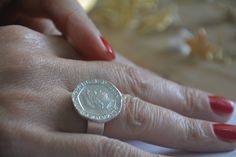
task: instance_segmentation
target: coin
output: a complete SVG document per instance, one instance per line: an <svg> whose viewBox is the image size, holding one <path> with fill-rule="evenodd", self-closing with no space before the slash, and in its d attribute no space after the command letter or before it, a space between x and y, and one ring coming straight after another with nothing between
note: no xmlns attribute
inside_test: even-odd
<svg viewBox="0 0 236 157"><path fill-rule="evenodd" d="M121 111L122 107L122 95L120 91L111 83L107 81L94 79L95 80L87 80L80 83L75 89L72 94L72 98L74 106L78 112L81 116L92 121L104 123L118 116Z"/></svg>

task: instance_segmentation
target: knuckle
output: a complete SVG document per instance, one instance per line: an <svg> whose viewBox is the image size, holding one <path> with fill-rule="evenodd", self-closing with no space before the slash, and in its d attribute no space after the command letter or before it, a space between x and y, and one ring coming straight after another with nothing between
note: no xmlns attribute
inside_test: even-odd
<svg viewBox="0 0 236 157"><path fill-rule="evenodd" d="M136 95L139 94L137 95L142 95L145 93L140 94L140 92L145 91L145 92L149 89L148 86L148 82L143 76L140 70L134 67L130 66L123 66L123 70L125 74L126 75L122 75L126 78L124 79L129 86L130 84L132 94Z"/></svg>
<svg viewBox="0 0 236 157"><path fill-rule="evenodd" d="M0 37L1 35L0 42L1 49L2 54L8 55L9 54L15 56L13 55L22 54L29 54L29 52L32 52L32 49L38 48L41 41L42 35L26 27L21 26L17 25L13 25L9 26L5 26L1 28L0 29ZM40 47L42 45L41 43Z"/></svg>
<svg viewBox="0 0 236 157"><path fill-rule="evenodd" d="M184 136L185 134L184 141L188 143L192 141L197 142L201 141L206 139L207 136L204 130L202 123L192 119L187 118L189 119L185 119L185 132Z"/></svg>
<svg viewBox="0 0 236 157"><path fill-rule="evenodd" d="M195 103L197 95L197 91L195 91L187 87L183 87L183 93L185 100L184 104L183 105L183 112L189 114L187 115L192 115L199 112L199 105L197 105L196 101Z"/></svg>
<svg viewBox="0 0 236 157"><path fill-rule="evenodd" d="M137 135L141 134L150 127L153 121L154 117L152 112L149 106L147 105L143 105L141 100L135 97L132 97L128 95L126 96L125 97L125 109L124 109L126 113L125 114L125 120L127 128L126 129L133 135Z"/></svg>
<svg viewBox="0 0 236 157"><path fill-rule="evenodd" d="M10 69L14 71L17 70L21 70L25 69L25 65L26 66L30 67L32 65L34 56L30 53L25 52L30 50L28 46L27 48L27 42L23 41L26 39L27 40L31 40L32 38L32 30L29 29L25 27L16 25L12 25L14 26L7 26L0 28L0 33L1 39L0 37L1 55L1 59L0 57L1 63L0 70L2 71L5 69ZM30 34L30 39L28 39Z"/></svg>

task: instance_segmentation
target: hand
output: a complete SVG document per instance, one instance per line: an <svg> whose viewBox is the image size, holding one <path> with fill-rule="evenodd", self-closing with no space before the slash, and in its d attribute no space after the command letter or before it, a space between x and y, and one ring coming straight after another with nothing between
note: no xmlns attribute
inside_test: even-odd
<svg viewBox="0 0 236 157"><path fill-rule="evenodd" d="M163 79L134 65L129 65L121 63L98 61L94 61L88 62L79 60L78 54L60 37L44 35L20 26L9 26L7 27L0 27L0 45L1 49L0 66L0 131L1 135L0 146L0 152L3 157L8 156L14 157L29 156L39 157L44 156L71 157L76 156L91 157L95 156L102 157L145 157L158 156L143 151L118 140L135 139L162 146L191 151L211 152L226 151L231 150L235 148L234 143L236 139L236 126L221 124L216 124L209 121L222 122L227 121L230 117L233 109L229 101L222 98L214 97L209 97L207 93L194 89L184 87L172 82ZM86 126L86 121L77 113L73 107L71 99L71 93L74 89L81 81L95 78L109 81L116 85L119 90L121 90L125 97L124 106L120 115L111 121L105 124L105 129L104 136L85 134Z"/></svg>
<svg viewBox="0 0 236 157"><path fill-rule="evenodd" d="M63 33L67 40L81 55L87 59L113 60L115 58L115 54L108 42L102 37L100 33L96 27L88 17L79 4L76 0L0 0L0 25L13 24L20 24L46 34L58 34Z"/></svg>

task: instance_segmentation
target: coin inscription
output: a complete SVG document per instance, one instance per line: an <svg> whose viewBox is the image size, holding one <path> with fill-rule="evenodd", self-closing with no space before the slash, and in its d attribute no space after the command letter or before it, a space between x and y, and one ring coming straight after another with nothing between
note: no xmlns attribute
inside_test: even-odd
<svg viewBox="0 0 236 157"><path fill-rule="evenodd" d="M79 113L80 115L93 121L100 122L105 122L110 120L114 118L121 112L122 106L122 95L118 89L111 83L107 81L103 80L89 80L83 82L77 86L72 95L72 99L75 107Z"/></svg>

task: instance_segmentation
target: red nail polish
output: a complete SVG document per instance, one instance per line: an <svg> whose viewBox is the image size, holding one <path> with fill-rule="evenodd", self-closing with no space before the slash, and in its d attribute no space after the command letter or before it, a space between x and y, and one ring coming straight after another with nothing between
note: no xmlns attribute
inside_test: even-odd
<svg viewBox="0 0 236 157"><path fill-rule="evenodd" d="M110 45L105 38L103 38L100 34L100 38L102 42L106 48L111 58L111 59L115 59L115 53Z"/></svg>
<svg viewBox="0 0 236 157"><path fill-rule="evenodd" d="M209 96L209 102L211 106L212 110L218 114L230 114L232 113L234 109L233 104L232 102L222 97L216 96Z"/></svg>
<svg viewBox="0 0 236 157"><path fill-rule="evenodd" d="M213 124L213 129L217 137L218 137L223 140L230 142L235 142L236 140L236 126L232 125L224 124Z"/></svg>

